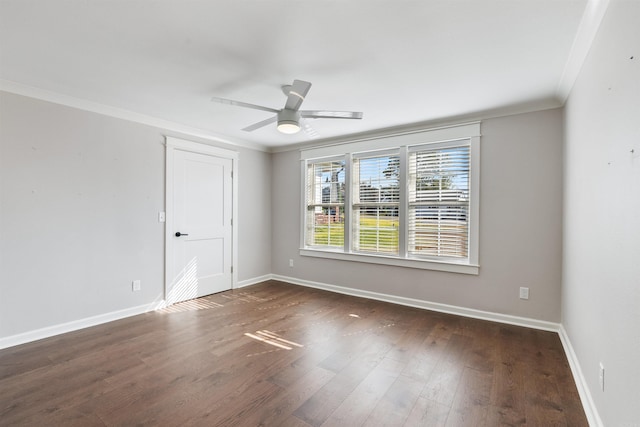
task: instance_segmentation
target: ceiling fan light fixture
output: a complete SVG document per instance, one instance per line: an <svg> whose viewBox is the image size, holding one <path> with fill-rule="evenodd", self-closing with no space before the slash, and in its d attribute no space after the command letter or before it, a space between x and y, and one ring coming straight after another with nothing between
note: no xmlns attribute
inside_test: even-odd
<svg viewBox="0 0 640 427"><path fill-rule="evenodd" d="M278 114L277 128L279 132L286 134L293 134L299 132L301 128L300 125L300 116L298 112L292 110L282 109Z"/></svg>
<svg viewBox="0 0 640 427"><path fill-rule="evenodd" d="M296 133L300 131L300 127L298 123L294 121L286 120L282 120L284 121L279 121L277 127L278 131L285 134L292 134Z"/></svg>

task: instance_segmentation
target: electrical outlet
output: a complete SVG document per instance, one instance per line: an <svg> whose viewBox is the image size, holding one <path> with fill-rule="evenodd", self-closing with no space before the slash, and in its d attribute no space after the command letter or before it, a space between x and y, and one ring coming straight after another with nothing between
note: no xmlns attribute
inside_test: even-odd
<svg viewBox="0 0 640 427"><path fill-rule="evenodd" d="M527 300L529 299L529 288L527 287L520 287L519 296L520 299Z"/></svg>
<svg viewBox="0 0 640 427"><path fill-rule="evenodd" d="M599 364L599 384L602 392L603 391L604 393L604 379L605 371L603 365L601 361Z"/></svg>
<svg viewBox="0 0 640 427"><path fill-rule="evenodd" d="M293 267L294 265L293 259L289 259L289 267Z"/></svg>
<svg viewBox="0 0 640 427"><path fill-rule="evenodd" d="M134 280L132 283L132 291L136 292L141 290L141 281L139 280Z"/></svg>

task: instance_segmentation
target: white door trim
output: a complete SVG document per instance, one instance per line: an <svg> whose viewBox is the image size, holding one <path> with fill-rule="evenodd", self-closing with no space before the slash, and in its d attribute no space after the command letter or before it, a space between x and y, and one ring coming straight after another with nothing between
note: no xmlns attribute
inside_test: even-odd
<svg viewBox="0 0 640 427"><path fill-rule="evenodd" d="M165 136L166 143L165 194L165 210L166 214L165 233L165 274L164 299L166 302L167 292L170 285L169 281L174 277L173 264L169 258L173 253L173 215L174 179L173 175L174 159L174 154L176 150L186 151L191 152L219 157L231 160L232 164L233 177L232 182L232 216L233 220L232 233L232 289L237 288L238 268L237 270L238 248L238 196L238 152L191 141Z"/></svg>

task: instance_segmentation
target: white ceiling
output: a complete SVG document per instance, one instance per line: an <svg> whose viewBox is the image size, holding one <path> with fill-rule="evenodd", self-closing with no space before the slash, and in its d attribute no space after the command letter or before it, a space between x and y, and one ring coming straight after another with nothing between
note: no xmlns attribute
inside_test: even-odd
<svg viewBox="0 0 640 427"><path fill-rule="evenodd" d="M477 116L494 112L533 110L561 106L573 80L566 72L576 68L576 52L591 8L595 0L264 0L164 1L0 0L0 77L3 90L38 94L68 104L102 105L106 110L147 120L162 120L167 125L235 143L272 148L309 141L307 134L284 135L277 132L274 125L247 134L239 129L269 117L270 113L209 102L212 95L281 109L286 99L279 87L297 78L314 83L302 108L364 111L363 120L318 119L311 122L322 140L394 127Z"/></svg>

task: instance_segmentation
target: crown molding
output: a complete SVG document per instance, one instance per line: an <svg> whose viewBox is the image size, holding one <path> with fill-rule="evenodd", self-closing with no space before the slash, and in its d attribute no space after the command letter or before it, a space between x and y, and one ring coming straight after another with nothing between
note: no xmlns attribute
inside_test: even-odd
<svg viewBox="0 0 640 427"><path fill-rule="evenodd" d="M213 142L265 152L270 152L266 146L245 141L238 140L223 136L207 130L196 128L151 116L126 110L98 103L84 99L78 98L7 80L0 79L0 91L11 93L57 104L141 124L161 129L166 132L175 132L185 136L198 138Z"/></svg>
<svg viewBox="0 0 640 427"><path fill-rule="evenodd" d="M595 37L609 5L610 0L588 0L581 20L568 58L556 91L556 96L563 105L566 101L587 57Z"/></svg>
<svg viewBox="0 0 640 427"><path fill-rule="evenodd" d="M522 103L506 105L487 110L454 116L384 128L363 132L286 145L270 147L269 152L276 153L303 150L367 140L390 137L451 127L456 127L464 124L480 122L485 120L556 109L564 106L554 97L547 97Z"/></svg>

